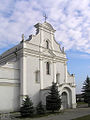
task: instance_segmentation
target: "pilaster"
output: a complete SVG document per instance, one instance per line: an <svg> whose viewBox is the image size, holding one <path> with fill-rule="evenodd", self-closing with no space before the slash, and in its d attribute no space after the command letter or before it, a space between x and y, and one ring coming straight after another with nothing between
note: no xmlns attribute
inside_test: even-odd
<svg viewBox="0 0 90 120"><path fill-rule="evenodd" d="M43 59L40 59L40 89L43 89Z"/></svg>
<svg viewBox="0 0 90 120"><path fill-rule="evenodd" d="M26 73L27 75L26 66L26 56L24 54L20 59L20 84L21 82L20 87L20 94L21 98L20 102L22 105L22 100L24 99L27 94L27 84Z"/></svg>
<svg viewBox="0 0 90 120"><path fill-rule="evenodd" d="M53 82L56 83L56 62L53 62Z"/></svg>
<svg viewBox="0 0 90 120"><path fill-rule="evenodd" d="M42 52L42 48L43 40L43 27L40 31L40 44L41 48L40 46L40 52Z"/></svg>
<svg viewBox="0 0 90 120"><path fill-rule="evenodd" d="M67 83L67 64L65 62L64 67L64 82Z"/></svg>
<svg viewBox="0 0 90 120"><path fill-rule="evenodd" d="M72 91L72 108L76 108L76 95L75 88L73 88Z"/></svg>
<svg viewBox="0 0 90 120"><path fill-rule="evenodd" d="M51 37L51 39L52 49L54 49L53 46L54 37L53 39L54 35L54 33L53 35L51 31L51 35L50 33Z"/></svg>

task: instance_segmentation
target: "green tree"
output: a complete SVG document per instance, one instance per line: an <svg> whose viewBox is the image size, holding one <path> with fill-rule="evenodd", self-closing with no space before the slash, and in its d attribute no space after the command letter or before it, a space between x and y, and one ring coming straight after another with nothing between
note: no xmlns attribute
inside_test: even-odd
<svg viewBox="0 0 90 120"><path fill-rule="evenodd" d="M57 84L58 83L52 83L52 84L49 94L46 98L46 109L49 110L50 110L54 113L55 110L59 110L61 107L61 101L58 89Z"/></svg>
<svg viewBox="0 0 90 120"><path fill-rule="evenodd" d="M84 101L88 103L88 107L90 107L90 79L87 75L87 77L83 85L82 90L84 97Z"/></svg>
<svg viewBox="0 0 90 120"><path fill-rule="evenodd" d="M26 97L24 101L23 99L23 103L20 109L21 116L24 117L28 117L33 116L34 110L33 104L31 99L27 96Z"/></svg>
<svg viewBox="0 0 90 120"><path fill-rule="evenodd" d="M37 114L44 114L45 112L44 108L41 101L40 101L38 105L37 106L36 111L37 109Z"/></svg>

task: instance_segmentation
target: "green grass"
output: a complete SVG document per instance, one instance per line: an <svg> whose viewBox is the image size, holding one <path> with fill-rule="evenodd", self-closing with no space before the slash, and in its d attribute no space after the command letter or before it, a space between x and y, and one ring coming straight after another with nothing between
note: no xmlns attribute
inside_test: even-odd
<svg viewBox="0 0 90 120"><path fill-rule="evenodd" d="M88 116L85 116L74 119L72 120L90 120L90 115L86 115Z"/></svg>
<svg viewBox="0 0 90 120"><path fill-rule="evenodd" d="M88 103L82 102L77 102L77 105L87 104Z"/></svg>

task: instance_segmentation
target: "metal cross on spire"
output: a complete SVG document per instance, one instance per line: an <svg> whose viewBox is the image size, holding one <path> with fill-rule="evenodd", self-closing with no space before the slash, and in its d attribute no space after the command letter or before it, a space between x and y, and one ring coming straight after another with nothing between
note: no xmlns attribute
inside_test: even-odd
<svg viewBox="0 0 90 120"><path fill-rule="evenodd" d="M43 16L45 19L45 23L47 18L46 14Z"/></svg>

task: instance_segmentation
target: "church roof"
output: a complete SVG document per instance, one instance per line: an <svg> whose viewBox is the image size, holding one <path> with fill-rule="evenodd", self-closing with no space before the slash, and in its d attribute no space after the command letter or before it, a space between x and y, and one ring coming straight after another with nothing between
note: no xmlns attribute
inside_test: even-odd
<svg viewBox="0 0 90 120"><path fill-rule="evenodd" d="M46 26L51 29L54 30L54 29L50 23L46 22L44 22L43 25Z"/></svg>
<svg viewBox="0 0 90 120"><path fill-rule="evenodd" d="M45 21L43 24L39 23L38 23L34 26L37 28L42 27L51 31L55 32L56 31L52 26L51 24Z"/></svg>

